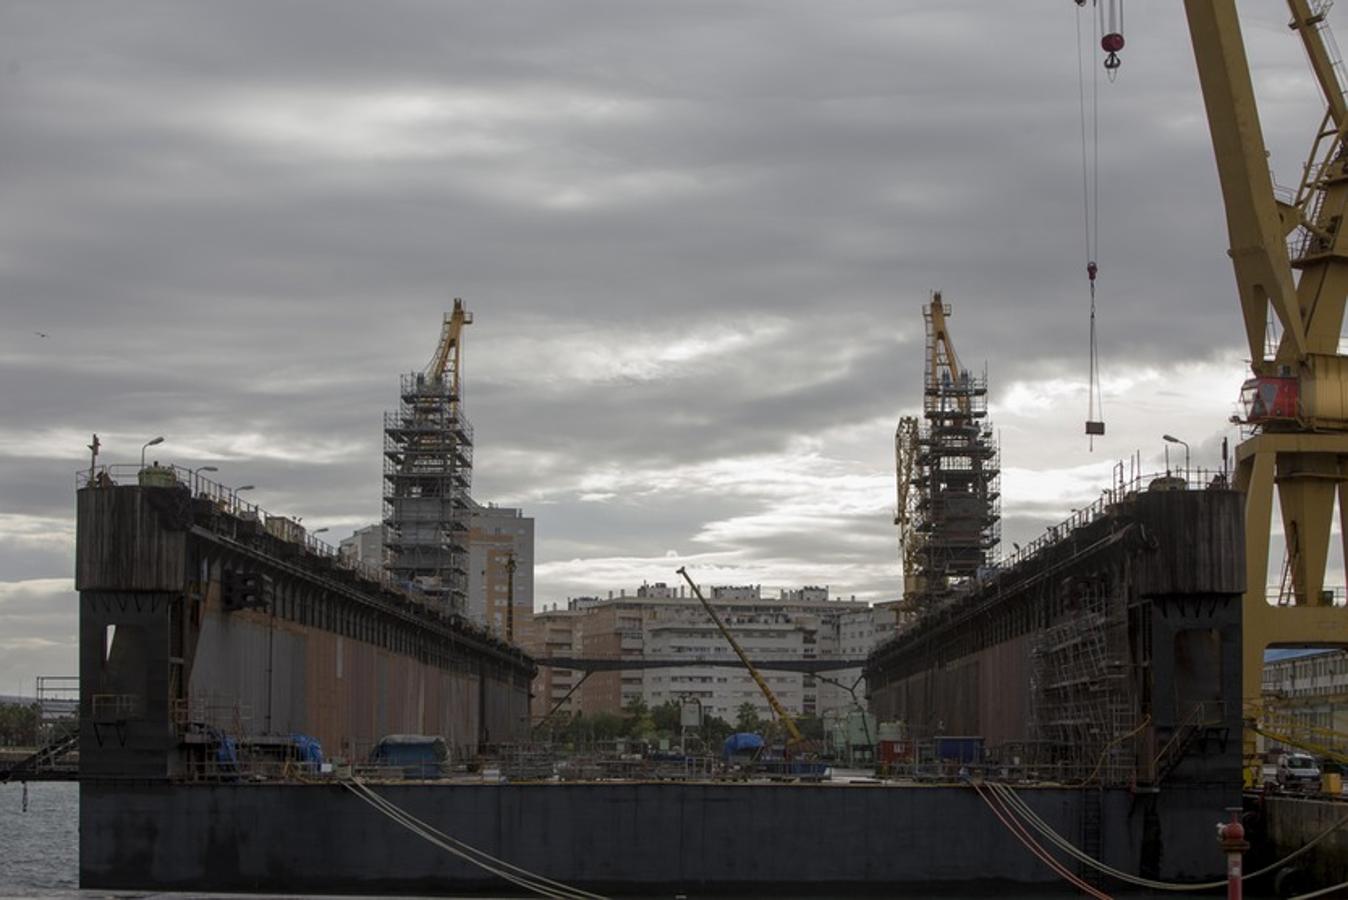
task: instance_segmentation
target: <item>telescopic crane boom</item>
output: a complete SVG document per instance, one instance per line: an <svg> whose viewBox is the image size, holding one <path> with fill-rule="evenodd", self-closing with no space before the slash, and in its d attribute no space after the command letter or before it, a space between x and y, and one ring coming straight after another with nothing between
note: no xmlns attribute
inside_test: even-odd
<svg viewBox="0 0 1348 900"><path fill-rule="evenodd" d="M800 744L805 740L793 718L781 703L713 607L702 594L687 572L685 567L680 567L677 571L687 582L693 592L746 668L765 697L770 707L782 722L790 735L788 745Z"/></svg>

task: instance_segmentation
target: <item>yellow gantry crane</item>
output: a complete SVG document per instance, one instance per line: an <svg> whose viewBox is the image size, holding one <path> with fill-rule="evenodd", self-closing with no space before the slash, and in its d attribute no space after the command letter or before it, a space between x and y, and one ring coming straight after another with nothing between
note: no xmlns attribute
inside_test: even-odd
<svg viewBox="0 0 1348 900"><path fill-rule="evenodd" d="M1293 711L1267 700L1262 704L1250 704L1245 707L1245 717L1254 724L1252 729L1268 738L1289 746L1305 750L1327 760L1331 760L1342 765L1348 765L1348 735L1328 728L1319 727L1298 719Z"/></svg>
<svg viewBox="0 0 1348 900"><path fill-rule="evenodd" d="M1249 437L1237 447L1237 486L1245 491L1246 589L1243 605L1243 698L1246 704L1259 702L1264 652L1270 645L1300 646L1348 643L1348 610L1333 605L1333 595L1323 589L1335 499L1344 525L1348 526L1348 358L1338 351L1348 287L1348 228L1342 227L1348 207L1348 111L1340 78L1341 64L1326 33L1325 1L1287 0L1292 27L1305 47L1326 106L1295 196L1287 203L1275 196L1234 0L1184 0L1225 207L1232 260L1251 359L1251 376L1241 388ZM1288 591L1279 604L1270 604L1267 592L1272 507L1275 484L1287 539ZM1280 329L1276 350L1269 356L1267 323L1270 309Z"/></svg>
<svg viewBox="0 0 1348 900"><path fill-rule="evenodd" d="M677 571L687 582L695 595L737 655L765 697L774 714L781 720L789 735L788 747L803 744L805 740L794 719L781 703L763 677L751 661L732 633L686 571L686 567L680 567Z"/></svg>

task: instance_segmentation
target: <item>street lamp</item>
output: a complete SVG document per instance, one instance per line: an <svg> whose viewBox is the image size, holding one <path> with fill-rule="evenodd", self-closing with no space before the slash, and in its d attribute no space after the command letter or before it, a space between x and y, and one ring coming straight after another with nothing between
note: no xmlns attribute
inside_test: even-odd
<svg viewBox="0 0 1348 900"><path fill-rule="evenodd" d="M142 448L140 468L145 468L145 460L146 450L151 446L156 446L164 442L164 436L156 436L156 437L146 442Z"/></svg>
<svg viewBox="0 0 1348 900"><path fill-rule="evenodd" d="M1190 464L1190 448L1187 442L1165 433L1163 440L1169 443L1177 443L1183 445L1185 449L1185 479L1188 481Z"/></svg>

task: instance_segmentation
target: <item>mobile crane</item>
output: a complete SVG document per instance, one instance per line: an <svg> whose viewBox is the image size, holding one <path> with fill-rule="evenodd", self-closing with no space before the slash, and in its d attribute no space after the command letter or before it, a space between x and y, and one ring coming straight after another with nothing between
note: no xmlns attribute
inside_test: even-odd
<svg viewBox="0 0 1348 900"><path fill-rule="evenodd" d="M803 744L805 740L794 719L781 703L727 626L688 574L685 567L680 567L677 571L685 580L710 617L737 655L765 697L774 714L780 719L788 733L787 749Z"/></svg>

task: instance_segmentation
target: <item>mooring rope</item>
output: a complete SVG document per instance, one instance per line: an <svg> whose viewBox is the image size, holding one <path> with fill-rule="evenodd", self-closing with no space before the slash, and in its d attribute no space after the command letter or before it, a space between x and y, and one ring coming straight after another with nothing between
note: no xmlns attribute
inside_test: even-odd
<svg viewBox="0 0 1348 900"><path fill-rule="evenodd" d="M1291 897L1289 900L1309 900L1328 895L1334 892L1348 888L1348 880L1335 885Z"/></svg>

